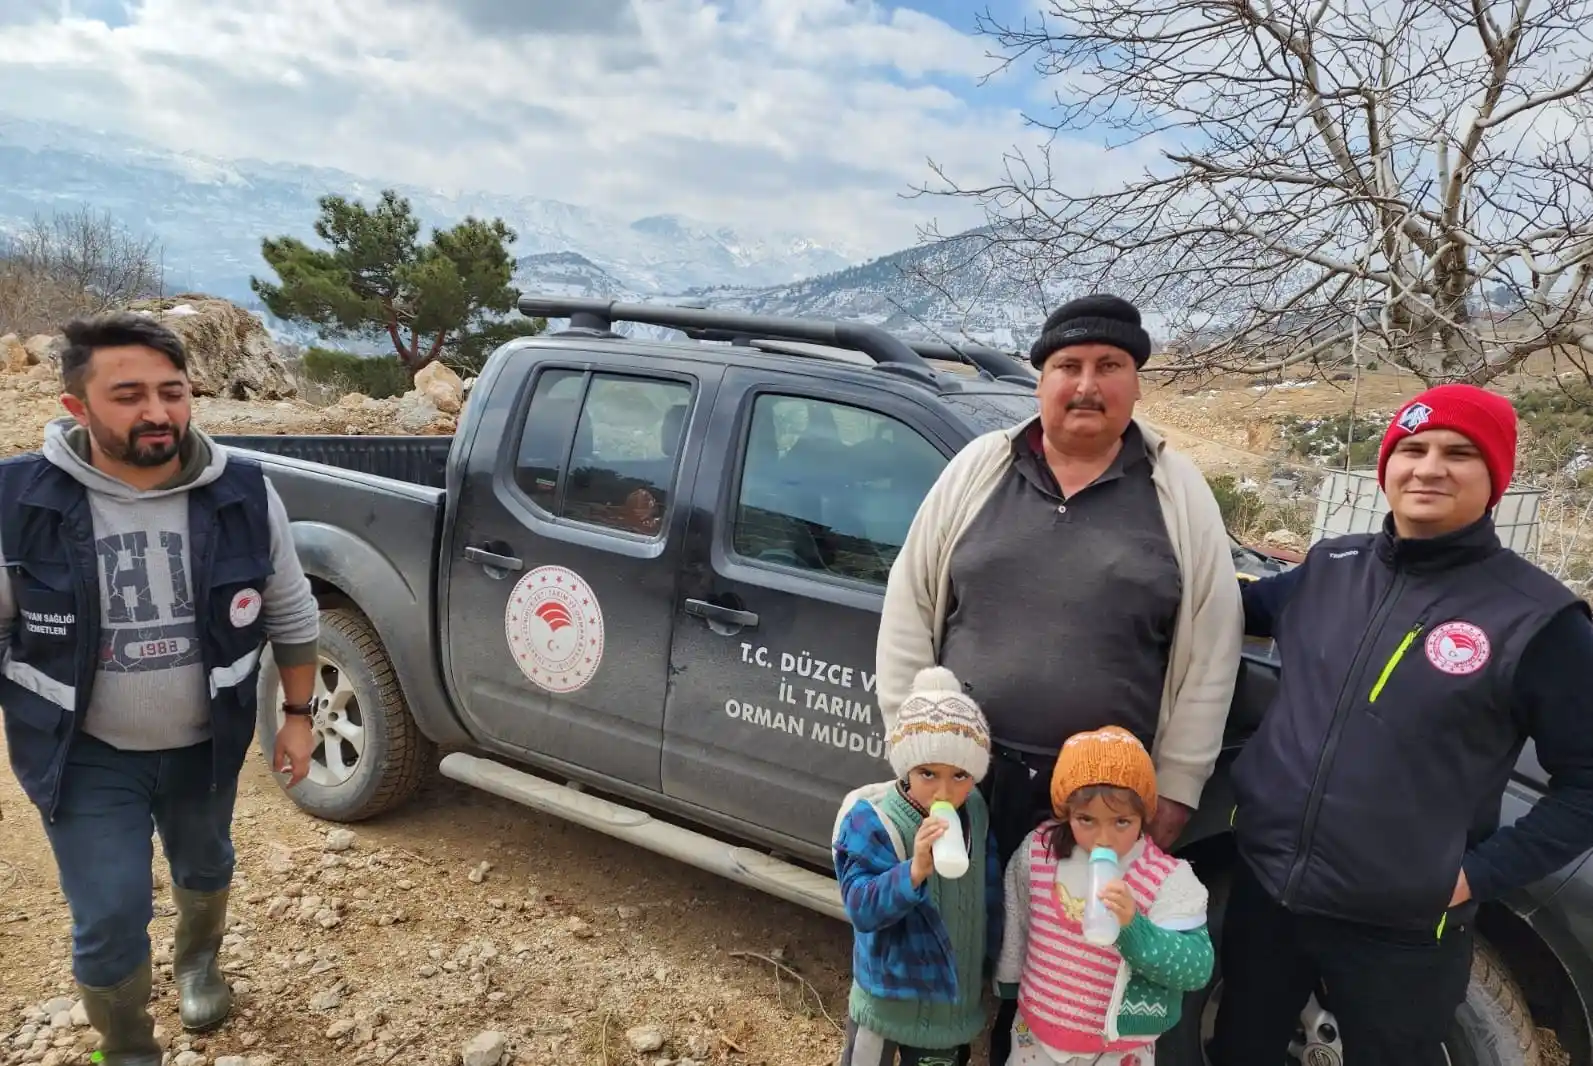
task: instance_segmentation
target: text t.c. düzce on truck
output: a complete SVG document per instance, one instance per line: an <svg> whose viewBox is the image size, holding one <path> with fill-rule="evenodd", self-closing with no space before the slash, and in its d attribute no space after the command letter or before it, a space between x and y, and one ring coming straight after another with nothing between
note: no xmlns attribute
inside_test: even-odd
<svg viewBox="0 0 1593 1066"><path fill-rule="evenodd" d="M822 912L842 916L828 845L841 796L881 774L884 730L874 699L874 645L886 576L921 499L950 458L978 434L1010 426L1036 412L1033 371L1017 357L984 347L910 342L871 325L589 300L522 298L523 314L570 321L567 329L500 347L476 381L454 437L220 437L263 463L288 507L299 553L323 606L323 665L316 722L321 738L310 779L289 795L310 814L336 822L368 818L408 799L444 748L443 774ZM1482 913L1471 987L1448 1046L1453 1063L1530 1066L1538 1061L1537 1026L1554 1029L1576 1063L1589 1064L1589 1006L1593 1001L1593 876L1582 860ZM1212 933L1220 937L1223 890L1233 861L1227 767L1269 704L1277 673L1270 647L1247 647L1220 763L1178 848L1213 890ZM1186 1005L1184 1024L1160 1041L1158 1061L1197 1065L1221 976ZM1325 991L1303 1013L1295 1061L1330 1066L1344 1057ZM1540 796L1545 776L1529 745L1504 798L1501 823L1517 820ZM271 751L280 700L271 664L262 671L260 746ZM1260 577L1284 564L1233 543L1236 572ZM621 320L680 331L673 341L624 338L612 329Z"/></svg>

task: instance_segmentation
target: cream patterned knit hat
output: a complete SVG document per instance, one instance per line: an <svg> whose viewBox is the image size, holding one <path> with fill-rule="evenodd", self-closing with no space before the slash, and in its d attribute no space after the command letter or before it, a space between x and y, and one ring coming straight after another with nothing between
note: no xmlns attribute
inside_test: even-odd
<svg viewBox="0 0 1593 1066"><path fill-rule="evenodd" d="M901 706L895 726L887 739L889 762L899 777L905 777L915 767L935 763L954 766L969 773L977 783L989 771L990 741L988 726L979 705L963 692L961 683L953 672L943 667L935 666L920 671L915 677L911 693Z"/></svg>

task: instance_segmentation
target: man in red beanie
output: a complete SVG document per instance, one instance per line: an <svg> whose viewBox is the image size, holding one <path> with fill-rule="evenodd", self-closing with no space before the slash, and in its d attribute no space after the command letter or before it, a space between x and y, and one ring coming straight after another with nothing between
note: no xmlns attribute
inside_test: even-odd
<svg viewBox="0 0 1593 1066"><path fill-rule="evenodd" d="M1357 1066L1440 1066L1470 975L1473 919L1480 905L1547 876L1593 847L1593 691L1593 618L1569 588L1500 544L1490 516L1514 474L1517 415L1505 398L1470 385L1444 385L1426 391L1399 409L1384 435L1377 470L1391 509L1381 532L1324 539L1291 571L1243 587L1247 634L1276 640L1282 666L1276 700L1234 764L1234 831L1240 857L1225 914L1221 951L1224 990L1209 1054L1213 1066L1249 1066L1283 1061L1308 997L1316 991L1336 1017L1347 1060ZM1530 737L1549 776L1548 792L1530 813L1506 829L1498 826L1502 794L1522 746Z"/></svg>

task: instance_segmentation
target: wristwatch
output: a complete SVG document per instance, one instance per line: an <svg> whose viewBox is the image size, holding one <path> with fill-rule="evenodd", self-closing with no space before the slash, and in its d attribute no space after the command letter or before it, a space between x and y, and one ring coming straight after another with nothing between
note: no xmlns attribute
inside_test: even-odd
<svg viewBox="0 0 1593 1066"><path fill-rule="evenodd" d="M309 717L313 716L314 708L314 701L310 700L300 704L284 702L281 708L284 715Z"/></svg>

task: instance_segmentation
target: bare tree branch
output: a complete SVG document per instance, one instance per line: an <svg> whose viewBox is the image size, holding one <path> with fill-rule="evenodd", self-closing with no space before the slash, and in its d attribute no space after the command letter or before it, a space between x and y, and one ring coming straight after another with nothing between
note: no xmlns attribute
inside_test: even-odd
<svg viewBox="0 0 1593 1066"><path fill-rule="evenodd" d="M0 236L0 336L14 331L25 336L58 328L62 322L76 315L102 312L161 292L160 252L154 240L135 237L107 213L98 215L85 207L77 211L37 217L19 233L9 237Z"/></svg>
<svg viewBox="0 0 1593 1066"><path fill-rule="evenodd" d="M1174 372L1332 370L1351 358L1344 341L1357 332L1359 354L1410 369L1424 380L1489 381L1539 352L1593 354L1593 0L1191 0L1044 0L1043 10L1015 25L980 16L1003 68L1027 62L1056 88L1053 108L1028 122L1052 137L1042 150L1009 155L1001 181L969 187L933 164L936 182L917 191L980 202L990 223L974 234L990 254L1031 264L1036 275L1080 280L1127 295L1163 317L1175 334L1170 367ZM1063 137L1109 142L1112 154L1156 147L1151 165L1126 183L1100 180L1094 190L1057 146Z"/></svg>

